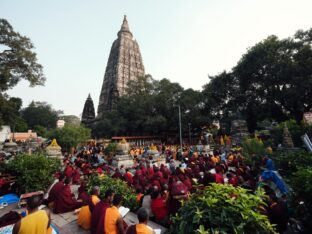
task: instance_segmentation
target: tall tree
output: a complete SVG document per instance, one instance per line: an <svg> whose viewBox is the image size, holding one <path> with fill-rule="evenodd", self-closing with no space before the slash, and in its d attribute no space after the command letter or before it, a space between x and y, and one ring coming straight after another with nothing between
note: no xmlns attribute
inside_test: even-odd
<svg viewBox="0 0 312 234"><path fill-rule="evenodd" d="M51 139L56 138L57 142L62 146L63 149L70 150L71 147L76 147L81 143L86 143L89 138L90 140L91 136L91 130L82 126L66 126L62 128L52 129L48 134L49 138Z"/></svg>
<svg viewBox="0 0 312 234"><path fill-rule="evenodd" d="M33 52L34 47L30 39L15 32L13 28L6 19L0 19L0 43L5 49L0 52L0 92L6 91L14 86L22 79L29 81L31 86L39 85L43 85L45 81L45 78L42 71L42 66L37 61L37 56L35 52Z"/></svg>
<svg viewBox="0 0 312 234"><path fill-rule="evenodd" d="M45 79L42 70L42 66L37 61L37 54L33 51L34 47L30 39L15 32L13 28L8 21L4 19L0 19L0 70L0 126L3 124L8 124L12 126L12 123L21 130L27 129L25 123L16 112L17 108L16 103L11 99L4 92L13 87L22 79L29 81L30 86L44 85Z"/></svg>
<svg viewBox="0 0 312 234"><path fill-rule="evenodd" d="M27 123L30 128L34 128L37 124L37 126L41 126L48 129L53 128L55 128L57 119L58 119L58 112L53 109L52 106L44 102L36 102L32 101L29 105L29 106L22 110L21 113L22 117Z"/></svg>
<svg viewBox="0 0 312 234"><path fill-rule="evenodd" d="M10 97L9 98L6 94L3 98L0 94L0 120L1 120L6 124L11 126L13 131L26 131L28 127L27 124L24 119L22 119L20 115L20 111L22 106L22 101L20 98ZM1 127L1 122L0 125Z"/></svg>
<svg viewBox="0 0 312 234"><path fill-rule="evenodd" d="M303 113L312 109L312 29L305 31L298 31L294 37L280 40L275 36L270 36L249 49L242 57L235 67L228 73L222 73L212 78L211 82L204 86L203 91L206 109L211 111L212 115L227 117L235 116L235 108L247 121L249 130L253 131L256 127L256 122L266 119L272 119L278 121L283 121L287 119L294 118L297 122L301 121Z"/></svg>

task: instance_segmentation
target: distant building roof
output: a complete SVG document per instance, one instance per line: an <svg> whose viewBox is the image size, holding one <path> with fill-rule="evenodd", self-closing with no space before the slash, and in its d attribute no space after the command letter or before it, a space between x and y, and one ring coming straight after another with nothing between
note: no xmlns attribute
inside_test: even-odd
<svg viewBox="0 0 312 234"><path fill-rule="evenodd" d="M32 130L28 130L28 132L20 132L10 133L10 139L13 139L13 133L14 135L14 139L17 141L25 141L29 139L36 138L37 138L37 134L36 132L32 132Z"/></svg>

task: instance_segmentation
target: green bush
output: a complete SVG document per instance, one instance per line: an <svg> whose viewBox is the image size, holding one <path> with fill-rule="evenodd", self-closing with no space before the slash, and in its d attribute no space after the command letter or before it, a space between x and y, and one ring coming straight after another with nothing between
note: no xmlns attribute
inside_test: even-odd
<svg viewBox="0 0 312 234"><path fill-rule="evenodd" d="M26 154L19 154L11 161L7 165L7 169L15 175L16 175L18 188L20 193L31 192L41 190L45 190L53 181L53 173L60 169L60 160L56 159L47 158L44 154L34 154L30 155Z"/></svg>
<svg viewBox="0 0 312 234"><path fill-rule="evenodd" d="M299 168L303 168L308 166L312 166L312 153L307 152L303 150L298 150L300 151L286 152L275 152L272 156L272 158L274 162L277 169L279 170L280 174L288 180L292 178L292 174L296 172Z"/></svg>
<svg viewBox="0 0 312 234"><path fill-rule="evenodd" d="M248 190L238 187L236 188L230 185L212 184L212 185L199 192L192 194L189 200L183 204L178 213L173 219L173 222L170 228L170 233L236 233L275 233L275 232L267 217L267 216L260 214L258 208L266 205L263 201L265 197L264 192L257 190L253 195Z"/></svg>
<svg viewBox="0 0 312 234"><path fill-rule="evenodd" d="M298 170L294 173L293 174L292 178L290 181L290 185L294 192L294 196L297 198L301 198L305 201L306 205L310 210L311 213L312 209L312 166L308 166L310 167L302 168L298 168Z"/></svg>
<svg viewBox="0 0 312 234"><path fill-rule="evenodd" d="M253 167L260 166L257 164L261 163L261 160L264 155L267 154L264 144L262 142L255 138L247 138L243 143L243 156L245 157L245 161L249 164L251 164Z"/></svg>
<svg viewBox="0 0 312 234"><path fill-rule="evenodd" d="M101 194L100 196L102 199L105 194L106 190L110 189L114 191L116 193L121 194L124 200L123 201L123 206L130 208L133 211L137 209L138 208L138 204L136 200L136 194L133 188L129 187L125 182L119 179L116 179L106 175L102 176L96 175L92 175L88 183L88 190L91 191L92 187L95 186L99 186L100 188Z"/></svg>
<svg viewBox="0 0 312 234"><path fill-rule="evenodd" d="M78 144L82 143L86 143L91 137L91 130L82 126L66 126L65 124L65 127L51 130L48 134L48 137L51 139L55 138L62 148L63 149L67 149L65 150L69 151L71 147L77 147Z"/></svg>
<svg viewBox="0 0 312 234"><path fill-rule="evenodd" d="M105 147L104 151L105 155L109 155L110 153L114 154L116 152L117 144L115 143L111 143L106 146L108 147Z"/></svg>
<svg viewBox="0 0 312 234"><path fill-rule="evenodd" d="M289 152L277 152L273 154L272 159L273 159L277 169L279 169L280 174L282 175L286 182L290 186L292 193L293 204L295 209L297 208L297 199L303 199L308 207L312 215L312 195L311 197L312 191L312 153L307 152L303 150L299 151Z"/></svg>

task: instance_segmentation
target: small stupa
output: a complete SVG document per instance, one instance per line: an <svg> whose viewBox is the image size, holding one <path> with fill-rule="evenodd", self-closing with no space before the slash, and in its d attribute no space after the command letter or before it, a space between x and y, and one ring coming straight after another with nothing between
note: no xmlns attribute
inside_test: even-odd
<svg viewBox="0 0 312 234"><path fill-rule="evenodd" d="M287 149L291 149L294 148L294 144L290 133L287 126L285 124L283 131L283 140L282 144L283 148Z"/></svg>
<svg viewBox="0 0 312 234"><path fill-rule="evenodd" d="M247 126L247 122L245 120L239 119L235 119L237 120L233 120L231 126L231 130L232 144L238 146L242 145L242 141L243 142L245 138L249 136L249 134Z"/></svg>
<svg viewBox="0 0 312 234"><path fill-rule="evenodd" d="M53 139L49 146L47 146L46 150L48 157L52 158L56 158L60 160L62 164L64 158L61 151L62 148L59 146L56 140L57 139Z"/></svg>
<svg viewBox="0 0 312 234"><path fill-rule="evenodd" d="M118 167L119 167L122 165L126 166L124 167L129 167L133 166L133 159L129 153L130 148L129 144L124 137L117 145L116 148L116 154L113 159L113 164Z"/></svg>

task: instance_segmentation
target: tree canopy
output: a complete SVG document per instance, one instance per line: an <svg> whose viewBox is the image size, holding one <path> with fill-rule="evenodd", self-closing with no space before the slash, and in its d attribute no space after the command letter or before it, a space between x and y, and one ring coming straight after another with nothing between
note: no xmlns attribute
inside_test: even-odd
<svg viewBox="0 0 312 234"><path fill-rule="evenodd" d="M234 68L229 72L224 72L211 78L211 82L205 85L203 91L206 110L211 112L214 118L220 118L225 121L237 117L238 114L247 120L248 126L251 131L255 130L257 121L268 119L276 120L278 122L293 118L299 122L302 120L303 113L311 110L312 106L311 91L312 93L312 29L305 31L299 31L292 37L284 39L279 39L275 36L270 36L249 49L242 57Z"/></svg>
<svg viewBox="0 0 312 234"><path fill-rule="evenodd" d="M98 137L118 135L150 135L167 136L171 134L176 134L178 129L178 105L181 106L183 128L187 133L188 127L188 123L192 123L192 128L199 127L207 121L202 110L203 109L201 92L190 89L184 90L180 84L171 82L167 79L163 79L159 81L155 80L149 75L148 75L129 82L125 95L119 98L114 109L110 112L107 112L96 124L93 130L93 134Z"/></svg>
<svg viewBox="0 0 312 234"><path fill-rule="evenodd" d="M19 117L19 111L22 105L21 99L17 98L10 98L5 92L16 85L21 80L28 80L31 86L44 85L45 79L42 69L42 65L37 62L37 54L33 51L34 47L29 38L21 35L15 31L8 21L4 19L0 19L0 96L0 125L5 124L15 126L18 130L23 131L27 129L27 124Z"/></svg>
<svg viewBox="0 0 312 234"><path fill-rule="evenodd" d="M73 126L69 125L62 128L53 129L48 133L48 137L51 139L55 138L62 148L68 150L72 147L76 147L78 144L87 142L87 140L91 138L91 130L87 128L80 126Z"/></svg>
<svg viewBox="0 0 312 234"><path fill-rule="evenodd" d="M312 107L312 29L305 31L298 31L292 38L280 39L273 35L256 44L247 51L232 69L210 77L210 82L204 85L202 92L190 89L184 89L180 84L171 82L167 79L155 80L150 76L141 77L129 83L126 94L117 101L114 111L107 113L94 128L95 136L110 136L116 134L122 135L127 134L149 134L164 135L177 132L178 126L178 120L177 105L181 105L183 129L186 131L188 122L195 128L199 128L203 125L210 124L216 119L229 126L232 120L239 118L246 120L250 131L254 131L257 127L257 122L269 119L278 122L294 119L299 123L302 119L304 112L311 111Z"/></svg>
<svg viewBox="0 0 312 234"><path fill-rule="evenodd" d="M44 102L36 102L32 101L29 105L29 106L25 108L21 111L21 115L28 125L28 127L33 129L36 126L41 126L48 129L56 127L56 123L58 118L58 112L53 109L52 106Z"/></svg>
<svg viewBox="0 0 312 234"><path fill-rule="evenodd" d="M0 19L0 44L6 48L0 52L0 92L6 91L14 86L22 79L29 81L31 86L39 85L43 85L45 81L45 78L43 74L42 67L37 61L37 56L35 52L33 52L34 46L29 38L21 35L17 32L15 32L13 28L8 21L4 19Z"/></svg>

